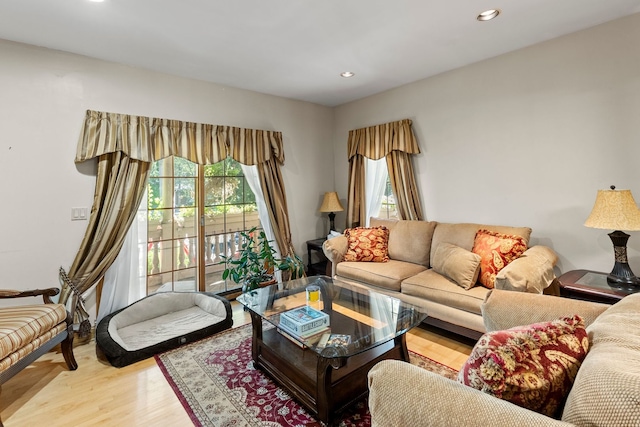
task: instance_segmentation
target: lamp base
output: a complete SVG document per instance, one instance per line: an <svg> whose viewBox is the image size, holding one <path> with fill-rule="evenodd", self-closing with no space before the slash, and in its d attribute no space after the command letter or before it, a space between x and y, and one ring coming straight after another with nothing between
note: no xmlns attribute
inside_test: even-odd
<svg viewBox="0 0 640 427"><path fill-rule="evenodd" d="M615 231L608 234L612 241L614 248L615 261L613 269L607 277L607 282L614 287L640 287L640 278L636 277L629 266L627 256L627 240L631 236L621 231Z"/></svg>
<svg viewBox="0 0 640 427"><path fill-rule="evenodd" d="M335 231L335 218L336 214L334 212L330 212L328 215L330 220L330 232L333 231Z"/></svg>

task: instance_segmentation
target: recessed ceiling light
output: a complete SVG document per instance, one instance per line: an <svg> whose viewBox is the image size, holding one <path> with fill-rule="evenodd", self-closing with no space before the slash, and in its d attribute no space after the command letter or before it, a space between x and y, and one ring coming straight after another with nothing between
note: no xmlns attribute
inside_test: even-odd
<svg viewBox="0 0 640 427"><path fill-rule="evenodd" d="M345 71L345 72L340 73L340 76L347 78L353 77L356 74L354 73L349 71Z"/></svg>
<svg viewBox="0 0 640 427"><path fill-rule="evenodd" d="M91 2L103 2L106 0L88 0Z"/></svg>
<svg viewBox="0 0 640 427"><path fill-rule="evenodd" d="M483 12L478 15L476 19L479 21L488 21L493 19L496 17L500 14L500 10L498 9L491 9Z"/></svg>

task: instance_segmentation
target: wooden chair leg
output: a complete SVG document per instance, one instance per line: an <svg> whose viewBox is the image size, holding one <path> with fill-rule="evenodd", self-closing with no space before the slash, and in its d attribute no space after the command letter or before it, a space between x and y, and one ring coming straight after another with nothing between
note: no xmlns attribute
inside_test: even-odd
<svg viewBox="0 0 640 427"><path fill-rule="evenodd" d="M61 347L62 353L69 370L76 370L78 366L73 352L73 343L74 335L73 326L70 326L67 331L68 335L61 343ZM1 423L0 427L2 427Z"/></svg>

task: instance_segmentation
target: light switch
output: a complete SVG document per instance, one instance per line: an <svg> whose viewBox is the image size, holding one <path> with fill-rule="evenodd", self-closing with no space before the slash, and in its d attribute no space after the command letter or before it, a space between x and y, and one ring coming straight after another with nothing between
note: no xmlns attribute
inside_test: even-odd
<svg viewBox="0 0 640 427"><path fill-rule="evenodd" d="M87 220L87 212L89 210L85 207L74 207L73 209L72 207L71 219L72 221L81 220Z"/></svg>

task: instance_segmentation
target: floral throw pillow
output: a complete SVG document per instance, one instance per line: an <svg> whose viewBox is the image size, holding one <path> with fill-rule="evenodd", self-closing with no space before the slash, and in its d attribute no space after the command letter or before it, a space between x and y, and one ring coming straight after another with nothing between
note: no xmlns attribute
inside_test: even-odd
<svg viewBox="0 0 640 427"><path fill-rule="evenodd" d="M459 372L458 381L466 385L515 404L552 417L558 417L580 366L588 350L589 342L582 318L577 315L548 322L534 324L484 334L476 344L468 360Z"/></svg>
<svg viewBox="0 0 640 427"><path fill-rule="evenodd" d="M480 269L480 273L478 280L482 285L490 289L494 289L495 278L499 271L501 270L511 262L521 256L527 248L526 244L523 238L519 236L500 233L482 229L477 232L475 238L472 252L481 256Z"/></svg>
<svg viewBox="0 0 640 427"><path fill-rule="evenodd" d="M344 258L345 261L383 262L389 261L388 252L388 247L389 229L384 226L370 228L359 227L348 229L344 233L348 241L348 248Z"/></svg>

